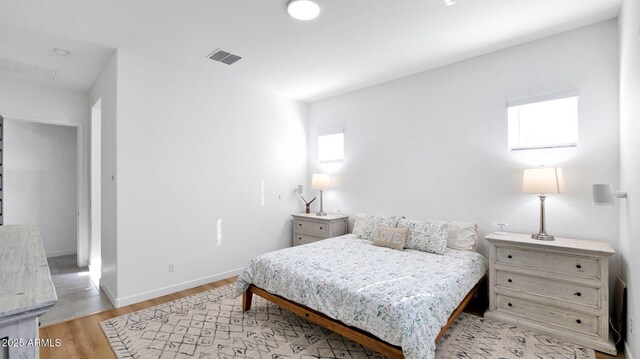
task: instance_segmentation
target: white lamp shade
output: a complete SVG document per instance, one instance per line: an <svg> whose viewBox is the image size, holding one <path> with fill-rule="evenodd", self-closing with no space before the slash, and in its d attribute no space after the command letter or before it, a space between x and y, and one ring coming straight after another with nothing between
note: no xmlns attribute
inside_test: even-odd
<svg viewBox="0 0 640 359"><path fill-rule="evenodd" d="M546 194L550 194L563 193L565 190L564 180L561 167L551 168L539 167L541 168L526 169L524 170L523 183L523 193Z"/></svg>
<svg viewBox="0 0 640 359"><path fill-rule="evenodd" d="M593 205L614 205L614 197L612 188L612 184L593 184L592 189Z"/></svg>
<svg viewBox="0 0 640 359"><path fill-rule="evenodd" d="M329 186L330 175L328 174L313 174L312 179L311 188L322 190Z"/></svg>

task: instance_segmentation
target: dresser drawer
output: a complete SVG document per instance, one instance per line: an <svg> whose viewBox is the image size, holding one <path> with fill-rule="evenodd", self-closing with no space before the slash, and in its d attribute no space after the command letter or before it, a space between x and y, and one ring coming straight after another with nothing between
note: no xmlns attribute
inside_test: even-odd
<svg viewBox="0 0 640 359"><path fill-rule="evenodd" d="M295 234L294 237L294 246L296 246L311 243L322 240L323 239L325 239L321 237L317 237L301 234Z"/></svg>
<svg viewBox="0 0 640 359"><path fill-rule="evenodd" d="M596 335L598 334L599 322L599 317L593 315L581 313L566 309L527 301L498 294L496 296L496 310L520 317L545 323L553 324L562 328L573 330L578 332Z"/></svg>
<svg viewBox="0 0 640 359"><path fill-rule="evenodd" d="M599 299L600 297L600 289L577 284L573 284L551 280L546 278L541 278L520 274L496 270L495 285L500 287L554 299L558 299L599 308L601 304Z"/></svg>
<svg viewBox="0 0 640 359"><path fill-rule="evenodd" d="M294 233L302 234L325 237L325 238L329 236L329 224L320 222L310 221L294 220Z"/></svg>
<svg viewBox="0 0 640 359"><path fill-rule="evenodd" d="M505 247L496 247L496 263L532 268L544 271L598 279L600 278L600 267L599 260L595 258L588 258L568 255Z"/></svg>

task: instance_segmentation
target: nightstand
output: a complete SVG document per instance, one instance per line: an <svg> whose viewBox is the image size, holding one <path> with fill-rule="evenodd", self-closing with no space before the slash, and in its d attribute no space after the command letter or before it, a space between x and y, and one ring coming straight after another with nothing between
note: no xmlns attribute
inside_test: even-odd
<svg viewBox="0 0 640 359"><path fill-rule="evenodd" d="M529 234L498 234L492 233L485 237L489 244L489 283L490 305L484 316L489 319L505 322L556 337L603 352L615 355L617 350L609 336L609 313L608 260L615 252L608 242L562 238L557 238L553 241L543 241L532 239Z"/></svg>
<svg viewBox="0 0 640 359"><path fill-rule="evenodd" d="M293 214L293 246L311 243L324 239L343 235L347 233L347 227L348 216L344 215L333 215L329 214L325 216L318 216L315 214Z"/></svg>

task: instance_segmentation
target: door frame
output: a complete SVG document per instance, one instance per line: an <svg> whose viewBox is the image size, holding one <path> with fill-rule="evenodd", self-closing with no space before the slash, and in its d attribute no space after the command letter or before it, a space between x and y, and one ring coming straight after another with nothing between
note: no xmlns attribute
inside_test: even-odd
<svg viewBox="0 0 640 359"><path fill-rule="evenodd" d="M101 259L102 253L101 248L101 232L102 222L101 218L102 196L102 184L101 171L102 161L101 157L102 151L101 147L102 141L102 99L100 96L91 107L91 115L88 123L87 130L88 152L87 156L89 177L88 178L88 193L87 191L89 211L87 219L88 223L87 255L90 277L95 286L100 288L101 270ZM97 190L96 198L93 196ZM95 243L99 239L100 243Z"/></svg>
<svg viewBox="0 0 640 359"><path fill-rule="evenodd" d="M89 236L88 215L89 211L88 196L88 165L86 159L86 153L88 146L88 137L85 133L85 128L84 123L77 122L67 119L56 119L36 117L19 116L10 114L3 114L4 119L26 122L53 125L58 125L70 127L75 127L77 135L76 139L77 143L77 163L76 167L77 175L77 219L76 223L77 231L77 263L78 267L85 267L88 263Z"/></svg>

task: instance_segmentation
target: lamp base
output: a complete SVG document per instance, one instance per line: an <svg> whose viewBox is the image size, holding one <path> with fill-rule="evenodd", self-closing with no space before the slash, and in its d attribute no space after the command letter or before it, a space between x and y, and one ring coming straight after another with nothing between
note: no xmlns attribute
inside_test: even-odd
<svg viewBox="0 0 640 359"><path fill-rule="evenodd" d="M535 234L532 234L531 237L533 239L545 241L551 241L555 240L554 236L546 234L547 233L539 233Z"/></svg>
<svg viewBox="0 0 640 359"><path fill-rule="evenodd" d="M324 212L323 207L323 191L322 189L318 192L320 192L320 210L315 214L318 216L324 216L328 215Z"/></svg>

